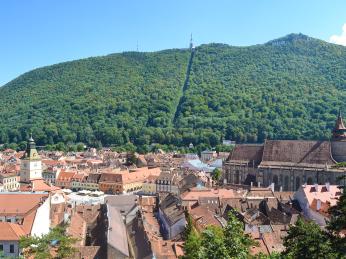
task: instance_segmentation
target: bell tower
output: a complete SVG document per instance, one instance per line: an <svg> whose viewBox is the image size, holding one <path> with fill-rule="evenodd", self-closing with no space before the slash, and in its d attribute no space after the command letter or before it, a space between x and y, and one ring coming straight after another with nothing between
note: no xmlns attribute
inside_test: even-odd
<svg viewBox="0 0 346 259"><path fill-rule="evenodd" d="M21 159L20 177L20 181L23 182L28 183L32 180L37 179L42 179L42 166L41 159L36 149L36 145L34 140L31 135L29 139L28 140L27 147L24 155Z"/></svg>
<svg viewBox="0 0 346 259"><path fill-rule="evenodd" d="M341 113L341 111L339 111L338 117L337 117L334 129L333 128L332 134L331 147L332 155L333 159L337 162L346 162L346 127L344 126L343 119Z"/></svg>

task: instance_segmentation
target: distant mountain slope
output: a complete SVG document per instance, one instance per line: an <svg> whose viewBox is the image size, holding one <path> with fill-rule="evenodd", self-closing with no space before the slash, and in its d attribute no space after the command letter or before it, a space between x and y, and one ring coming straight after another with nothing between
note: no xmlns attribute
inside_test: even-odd
<svg viewBox="0 0 346 259"><path fill-rule="evenodd" d="M168 50L154 53L144 53L132 52L79 60L37 69L20 76L0 89L0 142L16 142L26 139L26 135L31 129L40 144L55 143L60 141L67 142L75 142L80 141L91 144L100 139L105 144L121 144L125 141L129 141L131 134L136 137L140 134L137 131L150 126L155 127L170 127L173 119L175 110L180 98L182 86L184 82L189 54L188 50Z"/></svg>
<svg viewBox="0 0 346 259"><path fill-rule="evenodd" d="M142 148L153 142L177 146L202 143L213 146L219 143L223 137L252 142L262 141L266 138L282 138L287 139L302 138L309 139L328 138L338 109L345 108L346 86L346 48L328 43L299 34L292 34L265 44L246 47L234 47L222 44L207 44L196 48L192 63L189 78L186 74L190 57L190 51L177 49L150 53L131 52L68 62L38 69L26 73L0 88L0 143L19 142L25 139L29 131L33 132L39 144L51 144L59 142L82 142L92 145L123 145L130 142Z"/></svg>
<svg viewBox="0 0 346 259"><path fill-rule="evenodd" d="M215 131L220 131L231 137L240 141L261 142L266 138L285 139L309 139L328 138L338 109L345 108L346 86L346 47L334 45L299 34L292 34L285 37L260 45L248 47L232 47L220 44L211 44L200 46L196 52L190 77L190 86L186 92L177 124L183 128L193 124L196 129L211 128Z"/></svg>

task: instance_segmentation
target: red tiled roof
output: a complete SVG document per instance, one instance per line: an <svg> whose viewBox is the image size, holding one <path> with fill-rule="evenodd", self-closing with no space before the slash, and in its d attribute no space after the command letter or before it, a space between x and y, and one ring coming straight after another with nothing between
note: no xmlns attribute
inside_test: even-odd
<svg viewBox="0 0 346 259"><path fill-rule="evenodd" d="M45 183L43 179L37 179L35 180L31 180L31 187L32 185L31 191L45 191L49 192L58 190L61 188L54 186L50 186Z"/></svg>
<svg viewBox="0 0 346 259"><path fill-rule="evenodd" d="M57 181L70 181L72 177L77 173L75 172L65 171L61 171L58 176L57 179Z"/></svg>
<svg viewBox="0 0 346 259"><path fill-rule="evenodd" d="M222 225L215 217L216 213L215 209L209 208L208 206L204 205L199 205L199 206L192 208L189 212L189 213L195 221L197 226L198 226L199 230L203 230L205 228L210 225L213 225L222 227Z"/></svg>
<svg viewBox="0 0 346 259"><path fill-rule="evenodd" d="M218 197L224 199L234 198L238 196L233 189L208 189L204 188L204 189L193 188L188 191L182 194L181 195L181 199L184 201L197 201L201 198L203 197L208 198L216 198Z"/></svg>
<svg viewBox="0 0 346 259"><path fill-rule="evenodd" d="M86 236L87 226L85 221L79 213L74 213L71 218L71 222L68 228L67 229L67 234L68 234L77 239L78 239L77 244L82 245L84 245Z"/></svg>
<svg viewBox="0 0 346 259"><path fill-rule="evenodd" d="M51 166L55 166L61 163L61 161L54 160L50 160L47 159L43 160L42 159L42 164L46 165L49 166L47 165Z"/></svg>
<svg viewBox="0 0 346 259"><path fill-rule="evenodd" d="M0 240L3 241L15 241L19 240L21 236L25 236L26 235L24 231L20 225L14 223L4 222L0 222Z"/></svg>
<svg viewBox="0 0 346 259"><path fill-rule="evenodd" d="M12 193L8 194L8 193L4 194L0 193L0 215L24 215L37 206L44 199L48 197L48 194L26 194Z"/></svg>

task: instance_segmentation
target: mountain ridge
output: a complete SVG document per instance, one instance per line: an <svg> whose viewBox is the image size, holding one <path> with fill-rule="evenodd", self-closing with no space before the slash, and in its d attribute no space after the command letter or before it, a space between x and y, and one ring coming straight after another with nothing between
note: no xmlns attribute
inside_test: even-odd
<svg viewBox="0 0 346 259"><path fill-rule="evenodd" d="M345 46L327 42L323 40L309 36L305 34L301 33L291 33L284 36L262 43L252 44L254 45L241 46L233 45L225 43L218 43L216 42L206 43L196 46L196 48L206 45L217 45L229 47L242 48L246 48L272 44L273 42L277 42L284 41L287 39L294 40L305 39L314 40L343 48L346 48ZM123 55L129 54L154 53L167 52L171 51L182 50L188 50L188 48L170 48L166 49L151 51L128 51L118 52L102 55L85 57L83 58L65 61L47 65L40 67L34 68L21 74L5 84L0 86L0 88L7 85L12 81L26 74L42 68L45 68L57 65L78 61L90 59L101 58L121 54L125 54Z"/></svg>
<svg viewBox="0 0 346 259"><path fill-rule="evenodd" d="M260 142L267 138L281 138L324 139L329 137L334 118L339 107L344 108L343 100L346 96L346 47L331 44L302 34L290 34L277 39L248 47L237 47L218 43L204 44L194 48L195 56L191 65L188 81L189 87L181 94L187 74L190 55L190 49L172 49L155 52L124 52L60 63L36 69L25 73L0 88L0 143L21 142L32 130L40 145L51 145L59 142L70 143L83 142L93 146L107 145L123 146L132 143L144 150L153 142L173 147L178 146L185 146L191 143L205 147L219 145L222 139L231 138L241 142Z"/></svg>

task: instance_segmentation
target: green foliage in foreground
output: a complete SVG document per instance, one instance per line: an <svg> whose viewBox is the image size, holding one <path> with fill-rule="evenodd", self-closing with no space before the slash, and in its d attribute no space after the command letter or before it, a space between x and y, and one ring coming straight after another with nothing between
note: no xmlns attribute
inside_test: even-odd
<svg viewBox="0 0 346 259"><path fill-rule="evenodd" d="M33 236L25 237L20 238L20 246L24 251L24 256L32 256L36 259L47 259L52 258L57 259L61 259L70 257L76 251L73 245L77 240L76 239L66 235L65 228L61 227L57 227L52 229L49 233L40 237ZM58 241L57 245L52 246L52 241ZM51 252L54 251L54 253Z"/></svg>
<svg viewBox="0 0 346 259"><path fill-rule="evenodd" d="M78 142L97 147L105 146L123 149L135 146L136 151L143 152L150 150L151 143L157 143L168 149L187 147L191 143L199 149L214 147L222 143L222 139L231 139L241 142L261 142L265 139L328 139L339 107L346 111L346 48L301 35L293 34L264 44L247 47L235 47L222 44L209 44L196 47L189 80L183 92L183 88L190 55L188 50L177 49L148 53L130 52L67 62L34 70L24 74L0 88L0 143L20 143L26 139L31 130L39 145L48 145L52 148L63 148L57 143L64 143L70 146Z"/></svg>
<svg viewBox="0 0 346 259"><path fill-rule="evenodd" d="M313 222L305 222L301 219L298 219L295 226L291 226L288 232L288 235L285 239L284 244L286 248L285 252L283 254L284 257L291 258L314 259L325 258L338 258L337 253L332 245L332 241L328 235L328 233L322 230L318 225Z"/></svg>
<svg viewBox="0 0 346 259"><path fill-rule="evenodd" d="M230 214L229 216L229 220L226 227L224 228L213 226L208 226L202 233L198 233L192 224L192 220L188 220L186 238L184 247L185 253L184 259L193 259L204 258L208 259L229 258L249 258L249 248L253 243L250 237L244 234L243 228L243 224L236 219L234 215Z"/></svg>

